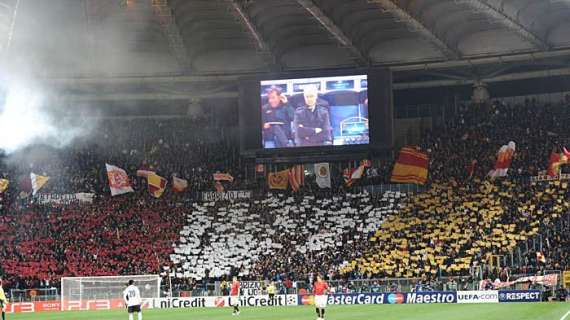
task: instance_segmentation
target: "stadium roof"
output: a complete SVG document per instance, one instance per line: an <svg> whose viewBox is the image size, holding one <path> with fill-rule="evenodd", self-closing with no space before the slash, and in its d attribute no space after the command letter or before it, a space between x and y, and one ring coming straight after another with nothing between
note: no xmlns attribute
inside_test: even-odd
<svg viewBox="0 0 570 320"><path fill-rule="evenodd" d="M394 72L395 89L461 85L471 85L475 83L561 76L570 76L570 0L122 0L0 0L0 69L8 70L8 74L32 73L34 77L44 78L60 98L73 104L95 101L106 104L112 101L192 101L210 97L234 99L237 95L237 80L244 74L320 69L349 69L357 67L390 67Z"/></svg>
<svg viewBox="0 0 570 320"><path fill-rule="evenodd" d="M452 61L461 61L526 53L550 52L570 48L570 0L257 0L0 0L0 42L5 43L9 33L13 9L18 6L10 52L14 55L25 50L46 75L127 74L135 75L237 73L362 66L405 65Z"/></svg>

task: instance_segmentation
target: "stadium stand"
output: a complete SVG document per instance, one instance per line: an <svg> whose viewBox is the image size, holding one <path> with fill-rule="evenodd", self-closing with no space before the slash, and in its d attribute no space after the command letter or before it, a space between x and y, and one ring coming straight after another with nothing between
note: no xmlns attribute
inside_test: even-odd
<svg viewBox="0 0 570 320"><path fill-rule="evenodd" d="M430 156L429 191L404 199L403 194L389 193L380 196L364 193L346 193L339 176L333 177L336 187L326 196L310 185L298 195L276 193L260 197L267 190L256 181L245 185L236 147L225 140L210 141L205 138L210 127L202 120L162 119L110 120L103 124L95 139L61 149L33 146L13 156L18 161L0 162L2 175L17 185L3 194L0 222L0 237L6 245L1 253L6 285L18 287L33 287L45 282L56 283L60 277L70 275L100 275L160 272L164 266L176 267L178 272L207 280L235 271L252 278L306 278L316 272L325 272L336 278L403 277L458 275L483 276L502 273L490 267L494 256L507 254L531 239L540 239L547 264L536 262L537 245L522 252L523 258L508 263L512 272L535 273L543 269L563 270L568 267L568 182L530 182L529 178L538 174L548 166L548 155L556 145L568 145L569 131L563 120L568 118L568 104L541 105L530 100L524 105L509 105L496 101L488 107L474 106L462 109L444 125L425 133L421 146ZM30 189L28 177L30 169L50 176L45 193L91 192L97 194L92 205L30 206L24 195ZM192 192L213 190L212 173L223 170L237 178L227 186L231 189L249 188L258 191L253 200L215 203L188 202ZM167 177L175 173L188 179L191 188L183 196L168 192L158 201L149 196L143 179L135 176L136 169L151 169ZM136 193L119 198L109 198L104 162L117 164L128 171ZM517 142L517 151L507 178L492 180L485 177L494 164L497 149L510 140ZM390 161L375 161L378 174L357 184L389 183ZM127 253L122 245L137 241L141 250ZM474 159L479 160L471 177L465 167ZM33 152L40 161L30 162L25 155ZM321 255L312 254L312 247L325 249ZM132 266L126 261L141 261ZM189 125L200 130L187 130ZM346 244L338 250L337 243Z"/></svg>

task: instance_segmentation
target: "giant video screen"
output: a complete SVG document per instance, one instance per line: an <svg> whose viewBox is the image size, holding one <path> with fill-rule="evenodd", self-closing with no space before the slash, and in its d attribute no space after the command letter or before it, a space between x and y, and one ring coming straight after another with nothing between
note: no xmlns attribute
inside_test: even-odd
<svg viewBox="0 0 570 320"><path fill-rule="evenodd" d="M368 75L354 75L348 76L271 80L261 81L261 119L262 141L264 149L305 147L358 145L369 144L368 89Z"/></svg>

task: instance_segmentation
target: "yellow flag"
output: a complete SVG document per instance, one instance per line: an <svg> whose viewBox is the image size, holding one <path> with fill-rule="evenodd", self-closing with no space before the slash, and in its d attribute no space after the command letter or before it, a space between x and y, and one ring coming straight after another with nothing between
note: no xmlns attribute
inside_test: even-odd
<svg viewBox="0 0 570 320"><path fill-rule="evenodd" d="M9 180L5 179L0 179L0 194L7 190L9 184Z"/></svg>
<svg viewBox="0 0 570 320"><path fill-rule="evenodd" d="M45 176L37 175L33 173L30 174L30 175L33 193L34 196L45 184L46 184L49 179L49 177Z"/></svg>

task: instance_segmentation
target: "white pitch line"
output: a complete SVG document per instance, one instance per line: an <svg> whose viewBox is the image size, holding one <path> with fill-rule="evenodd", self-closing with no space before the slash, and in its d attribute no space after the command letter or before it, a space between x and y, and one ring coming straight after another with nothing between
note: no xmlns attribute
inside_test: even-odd
<svg viewBox="0 0 570 320"><path fill-rule="evenodd" d="M568 317L570 315L570 311L568 311L565 315L560 318L560 320L565 320L567 316Z"/></svg>

